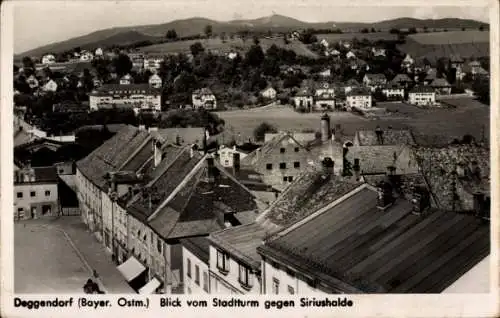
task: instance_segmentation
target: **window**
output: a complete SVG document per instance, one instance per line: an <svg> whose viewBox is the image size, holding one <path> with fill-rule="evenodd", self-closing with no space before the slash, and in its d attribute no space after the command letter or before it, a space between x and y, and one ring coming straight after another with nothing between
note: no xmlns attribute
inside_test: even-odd
<svg viewBox="0 0 500 318"><path fill-rule="evenodd" d="M241 285L244 287L250 288L252 285L251 278L252 278L251 274L251 270L247 267L243 265L240 264L239 267L239 277L238 279Z"/></svg>
<svg viewBox="0 0 500 318"><path fill-rule="evenodd" d="M285 153L285 148L280 148L280 153Z"/></svg>
<svg viewBox="0 0 500 318"><path fill-rule="evenodd" d="M198 285L200 285L200 273L199 266L197 265L195 265L195 283Z"/></svg>
<svg viewBox="0 0 500 318"><path fill-rule="evenodd" d="M23 192L17 192L17 198L23 198Z"/></svg>
<svg viewBox="0 0 500 318"><path fill-rule="evenodd" d="M23 213L24 212L24 208L19 208L17 209L18 213Z"/></svg>
<svg viewBox="0 0 500 318"><path fill-rule="evenodd" d="M31 191L30 194L31 197L35 197L36 196L36 192L35 191Z"/></svg>
<svg viewBox="0 0 500 318"><path fill-rule="evenodd" d="M286 169L286 163L280 163L280 169Z"/></svg>
<svg viewBox="0 0 500 318"><path fill-rule="evenodd" d="M50 190L46 190L45 192L45 196L50 196L51 193Z"/></svg>
<svg viewBox="0 0 500 318"><path fill-rule="evenodd" d="M294 289L292 286L288 285L288 293L291 295L295 294Z"/></svg>
<svg viewBox="0 0 500 318"><path fill-rule="evenodd" d="M191 278L191 261L188 257L187 262L187 276Z"/></svg>
<svg viewBox="0 0 500 318"><path fill-rule="evenodd" d="M268 170L272 170L272 167L273 165L269 163L267 164L266 165L266 169Z"/></svg>
<svg viewBox="0 0 500 318"><path fill-rule="evenodd" d="M288 177L286 176L284 177L283 178L283 182L287 182L288 181Z"/></svg>
<svg viewBox="0 0 500 318"><path fill-rule="evenodd" d="M273 282L272 289L273 294L279 294L279 280L275 278L273 278Z"/></svg>
<svg viewBox="0 0 500 318"><path fill-rule="evenodd" d="M288 182L293 182L293 176L288 176Z"/></svg>
<svg viewBox="0 0 500 318"><path fill-rule="evenodd" d="M300 168L300 162L294 162L294 168Z"/></svg>
<svg viewBox="0 0 500 318"><path fill-rule="evenodd" d="M218 268L220 272L225 273L229 272L229 256L225 253L219 250L217 250L217 268Z"/></svg>
<svg viewBox="0 0 500 318"><path fill-rule="evenodd" d="M295 152L299 152L299 147L295 147L294 150Z"/></svg>
<svg viewBox="0 0 500 318"><path fill-rule="evenodd" d="M157 239L157 249L159 253L162 253L162 241L159 239Z"/></svg>
<svg viewBox="0 0 500 318"><path fill-rule="evenodd" d="M208 276L207 272L203 272L203 290L207 292L209 292L208 287Z"/></svg>

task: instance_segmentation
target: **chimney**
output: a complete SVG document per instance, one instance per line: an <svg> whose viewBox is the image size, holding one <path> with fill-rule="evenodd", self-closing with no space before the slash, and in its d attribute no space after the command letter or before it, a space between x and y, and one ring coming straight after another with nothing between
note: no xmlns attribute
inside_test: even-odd
<svg viewBox="0 0 500 318"><path fill-rule="evenodd" d="M387 208L391 206L394 200L392 192L392 188L390 184L388 182L382 181L377 188L378 196L377 204L377 208L383 211L387 209Z"/></svg>
<svg viewBox="0 0 500 318"><path fill-rule="evenodd" d="M383 140L383 130L379 127L381 126L377 126L377 129L376 127L375 131L377 138L378 143L382 145L384 141Z"/></svg>
<svg viewBox="0 0 500 318"><path fill-rule="evenodd" d="M473 193L473 206L474 214L479 217L483 217L484 216L484 212L485 194L481 192L477 192Z"/></svg>
<svg viewBox="0 0 500 318"><path fill-rule="evenodd" d="M233 173L235 176L239 174L240 170L240 153L235 152L234 154L233 152Z"/></svg>
<svg viewBox="0 0 500 318"><path fill-rule="evenodd" d="M208 182L212 184L216 183L215 182L215 168L214 159L211 155L206 158L207 162L207 170Z"/></svg>
<svg viewBox="0 0 500 318"><path fill-rule="evenodd" d="M160 163L162 159L161 144L159 141L155 140L153 140L153 146L154 152L153 150L154 162L154 167L157 167Z"/></svg>
<svg viewBox="0 0 500 318"><path fill-rule="evenodd" d="M321 141L324 142L328 141L330 138L331 131L330 126L330 117L325 113L321 118L321 126L320 130L321 134Z"/></svg>
<svg viewBox="0 0 500 318"><path fill-rule="evenodd" d="M418 215L419 215L423 213L429 208L430 208L430 195L428 191L425 187L421 186L415 186L412 192L412 199L411 201L413 206L412 213Z"/></svg>
<svg viewBox="0 0 500 318"><path fill-rule="evenodd" d="M360 160L359 158L355 158L353 168L354 174L356 181L359 181L360 179Z"/></svg>
<svg viewBox="0 0 500 318"><path fill-rule="evenodd" d="M178 135L176 135L175 142L176 145L181 145L181 137Z"/></svg>
<svg viewBox="0 0 500 318"><path fill-rule="evenodd" d="M108 193L116 192L117 190L117 185L116 178L114 173L110 173L109 176L109 188Z"/></svg>

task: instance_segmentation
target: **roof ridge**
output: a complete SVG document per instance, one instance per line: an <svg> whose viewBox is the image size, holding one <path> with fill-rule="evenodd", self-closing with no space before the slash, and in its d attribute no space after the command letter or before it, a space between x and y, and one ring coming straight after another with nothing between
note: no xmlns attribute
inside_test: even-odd
<svg viewBox="0 0 500 318"><path fill-rule="evenodd" d="M185 146L184 149L181 150L160 175L146 184L146 187L150 187L151 186L156 182L157 182L159 178L165 174L170 168L179 158L184 152L187 148L189 146Z"/></svg>
<svg viewBox="0 0 500 318"><path fill-rule="evenodd" d="M183 179L176 187L168 196L156 209L147 219L148 222L154 219L157 215L172 199L193 176L201 167L205 162L207 155L204 155L195 166Z"/></svg>
<svg viewBox="0 0 500 318"><path fill-rule="evenodd" d="M152 137L149 133L144 140L138 148L131 154L117 170L120 170L124 168L140 151L148 144Z"/></svg>

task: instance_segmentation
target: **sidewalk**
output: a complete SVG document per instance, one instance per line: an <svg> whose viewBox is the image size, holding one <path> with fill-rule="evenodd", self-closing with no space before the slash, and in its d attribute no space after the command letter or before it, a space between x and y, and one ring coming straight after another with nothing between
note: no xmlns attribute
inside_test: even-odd
<svg viewBox="0 0 500 318"><path fill-rule="evenodd" d="M90 267L97 271L99 278L104 286L105 291L110 294L136 294L136 292L131 288L117 268L111 258L111 253L107 252L104 247L88 230L85 224L82 223L79 216L73 217L68 216L55 220L52 224L65 231L71 239Z"/></svg>

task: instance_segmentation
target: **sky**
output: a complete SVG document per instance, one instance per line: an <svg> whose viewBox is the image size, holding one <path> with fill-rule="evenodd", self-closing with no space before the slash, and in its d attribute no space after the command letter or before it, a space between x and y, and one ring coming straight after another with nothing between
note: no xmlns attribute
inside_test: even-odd
<svg viewBox="0 0 500 318"><path fill-rule="evenodd" d="M405 7L401 7L401 1L387 0L370 1L348 0L335 1L335 7L330 0L289 0L285 1L253 0L196 0L150 1L146 0L124 1L86 1L76 0L56 1L46 0L40 1L18 0L13 2L14 8L14 53L20 53L44 45L87 34L99 30L113 27L167 23L174 20L201 17L222 21L237 19L250 19L277 14L283 15L309 22L373 22L395 18L408 17L427 19L448 17L473 19L485 22L489 21L489 9L480 1L456 1L446 3L441 0L432 0L433 7L415 0L405 0Z"/></svg>

